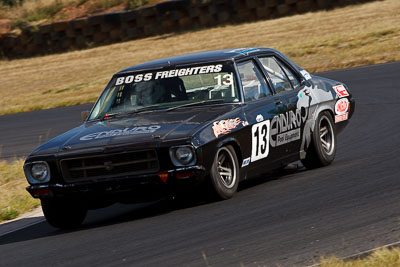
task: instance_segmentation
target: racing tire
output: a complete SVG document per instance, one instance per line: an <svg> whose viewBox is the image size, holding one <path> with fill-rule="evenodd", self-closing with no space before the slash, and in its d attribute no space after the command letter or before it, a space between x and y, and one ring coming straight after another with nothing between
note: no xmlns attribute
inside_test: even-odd
<svg viewBox="0 0 400 267"><path fill-rule="evenodd" d="M324 111L319 114L315 123L314 130L312 136L312 140L307 150L305 159L301 160L302 164L308 169L312 169L330 165L333 161L335 157L336 153L336 146L337 140L336 136L335 127L331 114L327 111Z"/></svg>
<svg viewBox="0 0 400 267"><path fill-rule="evenodd" d="M47 222L51 225L56 228L65 229L73 229L79 227L82 223L86 216L87 212L87 208L81 207L78 202L69 202L61 200L41 200L42 209Z"/></svg>
<svg viewBox="0 0 400 267"><path fill-rule="evenodd" d="M212 187L213 191L218 199L223 200L228 199L233 197L237 190L239 182L239 166L237 158L235 151L232 146L228 145L219 148L215 156L214 161L211 168L210 175Z"/></svg>

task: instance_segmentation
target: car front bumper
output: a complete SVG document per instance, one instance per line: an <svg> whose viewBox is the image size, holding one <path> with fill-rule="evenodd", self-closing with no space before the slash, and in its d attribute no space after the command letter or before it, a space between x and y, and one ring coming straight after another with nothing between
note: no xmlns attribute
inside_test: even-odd
<svg viewBox="0 0 400 267"><path fill-rule="evenodd" d="M35 198L45 199L52 198L58 198L79 199L84 201L109 200L115 202L137 202L148 201L164 197L169 193L183 191L195 187L204 181L207 172L203 166L191 166L189 167L183 167L154 174L150 174L110 178L98 180L89 180L63 184L57 183L51 183L40 185L31 185L27 187L27 191Z"/></svg>

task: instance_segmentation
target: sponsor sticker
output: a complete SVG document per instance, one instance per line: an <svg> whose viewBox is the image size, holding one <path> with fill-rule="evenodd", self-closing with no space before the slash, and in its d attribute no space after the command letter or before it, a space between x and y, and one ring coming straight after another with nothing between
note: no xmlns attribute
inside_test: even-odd
<svg viewBox="0 0 400 267"><path fill-rule="evenodd" d="M154 72L142 74L132 75L117 78L115 85L130 84L134 82L137 83L144 81L163 79L177 77L201 74L218 73L222 71L223 64L219 64L215 65L211 65L195 67L176 69L165 71Z"/></svg>
<svg viewBox="0 0 400 267"><path fill-rule="evenodd" d="M335 105L335 112L338 116L339 115L347 113L349 106L349 102L347 98L342 98L337 101Z"/></svg>
<svg viewBox="0 0 400 267"><path fill-rule="evenodd" d="M347 113L340 115L336 115L335 118L335 123L340 123L338 122L344 121L348 119L348 113Z"/></svg>
<svg viewBox="0 0 400 267"><path fill-rule="evenodd" d="M242 165L242 167L248 166L250 162L250 157L245 159L244 158Z"/></svg>
<svg viewBox="0 0 400 267"><path fill-rule="evenodd" d="M274 147L294 141L300 139L301 133L301 126L305 121L307 117L307 109L303 110L306 112L302 112L300 108L295 110L290 110L287 112L277 115L271 120L270 143L272 147Z"/></svg>
<svg viewBox="0 0 400 267"><path fill-rule="evenodd" d="M228 52L229 53L236 53L245 54L251 52L257 51L260 49L256 48L237 48L239 49L235 49Z"/></svg>
<svg viewBox="0 0 400 267"><path fill-rule="evenodd" d="M300 138L300 128L298 128L293 130L277 135L277 139L276 140L277 144L276 144L277 146L288 143L293 141L301 139Z"/></svg>
<svg viewBox="0 0 400 267"><path fill-rule="evenodd" d="M300 71L300 72L306 80L310 80L311 79L311 75L305 70L304 70Z"/></svg>
<svg viewBox="0 0 400 267"><path fill-rule="evenodd" d="M241 121L239 117L236 117L238 118L218 121L214 122L212 128L215 136L218 138L219 135L224 134L228 134L232 129L237 128L238 125L241 124Z"/></svg>
<svg viewBox="0 0 400 267"><path fill-rule="evenodd" d="M88 140L107 138L118 136L134 135L141 134L153 133L157 131L157 130L161 128L161 126L155 125L154 126L142 127L128 127L124 129L118 129L93 133L86 135L80 138L81 141L90 141Z"/></svg>
<svg viewBox="0 0 400 267"><path fill-rule="evenodd" d="M248 124L248 121L243 121L242 124L244 126L248 126L249 122Z"/></svg>
<svg viewBox="0 0 400 267"><path fill-rule="evenodd" d="M349 94L343 85L336 85L338 86L334 86L333 88L337 94L339 98L345 97L350 95Z"/></svg>
<svg viewBox="0 0 400 267"><path fill-rule="evenodd" d="M260 122L264 120L263 116L260 114L258 116L257 114L256 121L259 122Z"/></svg>
<svg viewBox="0 0 400 267"><path fill-rule="evenodd" d="M261 159L267 157L269 152L270 130L270 122L271 121L267 120L266 121L260 122L252 126L252 148L251 161L253 162Z"/></svg>

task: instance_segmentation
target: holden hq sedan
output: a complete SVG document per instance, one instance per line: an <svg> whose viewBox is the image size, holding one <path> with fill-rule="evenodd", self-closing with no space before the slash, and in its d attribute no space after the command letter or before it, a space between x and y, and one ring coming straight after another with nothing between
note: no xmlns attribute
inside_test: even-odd
<svg viewBox="0 0 400 267"><path fill-rule="evenodd" d="M164 198L170 194L207 188L204 192L215 195L218 199L228 199L234 196L240 181L287 165L299 159L306 168L315 168L328 165L334 160L337 147L337 136L347 124L354 111L355 102L347 86L343 83L311 75L277 50L265 48L239 48L190 54L157 60L130 67L115 74L108 83L90 112L82 112L83 124L41 145L30 154L24 165L24 172L30 185L27 189L33 197L40 198L44 215L50 224L59 228L77 227L82 223L88 210L103 207L115 203L134 203Z"/></svg>

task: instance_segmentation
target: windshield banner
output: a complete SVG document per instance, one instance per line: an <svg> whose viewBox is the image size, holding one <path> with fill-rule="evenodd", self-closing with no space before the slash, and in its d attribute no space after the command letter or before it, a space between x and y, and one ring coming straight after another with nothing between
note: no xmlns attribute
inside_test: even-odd
<svg viewBox="0 0 400 267"><path fill-rule="evenodd" d="M184 68L180 69L176 69L165 71L154 72L142 74L132 75L117 78L115 85L130 84L134 82L137 83L144 81L163 79L177 77L201 74L218 73L222 71L223 64L216 65L211 65L196 67Z"/></svg>

